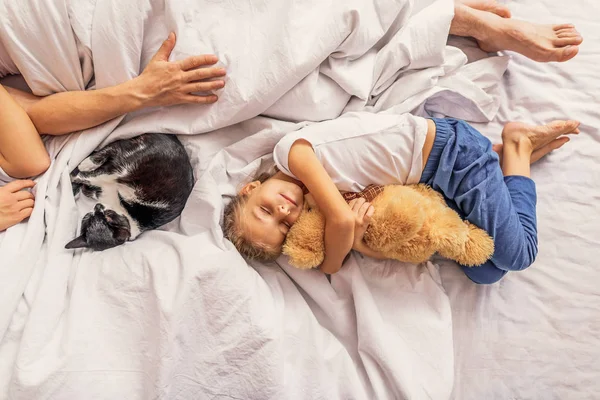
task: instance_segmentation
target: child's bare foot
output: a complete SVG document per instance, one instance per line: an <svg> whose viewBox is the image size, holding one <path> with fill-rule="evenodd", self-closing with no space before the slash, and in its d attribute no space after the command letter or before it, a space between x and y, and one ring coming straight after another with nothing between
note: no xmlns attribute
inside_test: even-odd
<svg viewBox="0 0 600 400"><path fill-rule="evenodd" d="M455 17L452 23L450 33L461 36L470 36L475 38L480 46L484 51L493 52L505 50L514 51L523 55L535 61L546 62L554 61L563 62L572 58L580 51L578 46L584 40L572 24L554 25L543 25L510 18L503 18L491 12L484 11L458 4L455 8Z"/></svg>
<svg viewBox="0 0 600 400"><path fill-rule="evenodd" d="M511 18L511 13L509 8L501 4L498 4L496 0L454 0L458 4L462 4L471 8L483 11L491 12L503 18Z"/></svg>
<svg viewBox="0 0 600 400"><path fill-rule="evenodd" d="M530 177L530 165L533 161L533 155L536 151L536 160L547 154L554 149L564 145L565 137L561 137L562 135L579 133L578 127L580 122L574 121L555 121L549 124L541 126L534 126L521 123L510 123L506 125L502 133L503 146L502 149L502 161L501 168L504 176L519 176Z"/></svg>
<svg viewBox="0 0 600 400"><path fill-rule="evenodd" d="M536 126L515 122L508 123L504 128L502 135L503 143L515 144L525 150L531 152L531 158L530 163L534 163L549 153L560 148L570 140L568 137L561 135L574 134L579 134L579 122L575 121L554 121L549 124L540 126ZM495 144L492 149L499 155L501 164L502 164L503 144Z"/></svg>
<svg viewBox="0 0 600 400"><path fill-rule="evenodd" d="M565 144L571 140L567 137L562 137L553 141L544 148L538 150L534 150L531 155L530 164L532 164L536 162L544 156L555 150L559 149ZM493 144L493 151L497 153L499 157L499 162L502 166L503 152L503 144Z"/></svg>

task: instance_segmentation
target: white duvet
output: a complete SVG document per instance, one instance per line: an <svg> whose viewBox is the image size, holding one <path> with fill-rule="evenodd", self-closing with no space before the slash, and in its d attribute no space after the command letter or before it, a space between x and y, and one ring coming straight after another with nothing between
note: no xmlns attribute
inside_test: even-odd
<svg viewBox="0 0 600 400"><path fill-rule="evenodd" d="M228 82L215 106L183 106L142 111L84 132L50 142L50 151L56 160L37 185L37 205L31 220L0 234L0 397L14 399L118 399L195 399L199 398L298 399L448 398L465 376L455 374L452 313L437 267L430 263L419 266L352 257L330 283L320 272L294 270L281 259L278 265L248 265L222 236L219 224L224 203L258 169L269 164L272 148L281 136L306 124L336 117L348 110L446 115L482 122L493 118L500 102L495 87L506 69L507 57L486 58L468 65L464 52L445 44L453 9L451 0L421 2L417 5L397 0L329 2L288 0L235 2L207 1L93 1L17 2L0 1L0 38L35 94L115 85L137 75L171 29L179 37L173 60L200 53L216 53L228 71ZM66 251L63 245L75 236L84 206L73 201L68 172L95 148L112 140L152 131L179 133L192 158L198 182L180 219L129 244L100 253Z"/></svg>

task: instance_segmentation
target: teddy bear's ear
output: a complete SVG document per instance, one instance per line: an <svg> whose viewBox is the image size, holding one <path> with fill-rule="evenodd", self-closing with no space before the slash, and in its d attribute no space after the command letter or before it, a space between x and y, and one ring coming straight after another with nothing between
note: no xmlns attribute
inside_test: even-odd
<svg viewBox="0 0 600 400"><path fill-rule="evenodd" d="M288 233L286 240L283 246L283 254L288 255L290 265L302 269L308 269L317 267L324 261L324 227L325 223L324 218L318 210L305 211L304 210Z"/></svg>

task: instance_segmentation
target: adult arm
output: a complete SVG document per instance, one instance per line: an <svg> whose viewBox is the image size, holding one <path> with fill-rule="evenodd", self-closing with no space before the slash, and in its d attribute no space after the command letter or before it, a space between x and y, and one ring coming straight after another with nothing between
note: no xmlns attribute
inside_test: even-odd
<svg viewBox="0 0 600 400"><path fill-rule="evenodd" d="M192 56L180 61L169 62L168 59L175 45L175 36L172 32L139 77L115 86L96 90L63 92L40 98L13 88L7 90L27 112L39 133L54 135L62 135L96 126L121 115L148 107L165 106L188 103L209 104L217 101L217 95L206 95L202 96L191 94L195 92L206 92L224 87L224 79L208 80L225 76L225 69L216 67L198 68L214 64L219 60L213 55Z"/></svg>

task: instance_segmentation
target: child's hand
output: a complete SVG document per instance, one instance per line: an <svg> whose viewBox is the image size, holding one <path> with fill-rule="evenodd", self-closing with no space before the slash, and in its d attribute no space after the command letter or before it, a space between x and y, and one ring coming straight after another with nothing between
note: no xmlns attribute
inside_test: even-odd
<svg viewBox="0 0 600 400"><path fill-rule="evenodd" d="M26 188L31 188L35 186L35 182L28 180L16 180L0 188L0 232L20 222L31 215L34 205L34 196L31 192L22 190Z"/></svg>
<svg viewBox="0 0 600 400"><path fill-rule="evenodd" d="M353 250L361 251L364 248L363 239L365 233L369 225L372 216L374 212L373 206L363 198L360 198L349 201L349 205L353 212L355 217L354 239Z"/></svg>
<svg viewBox="0 0 600 400"><path fill-rule="evenodd" d="M309 193L304 196L304 198L305 204L311 209L318 208L318 206L311 193Z"/></svg>

